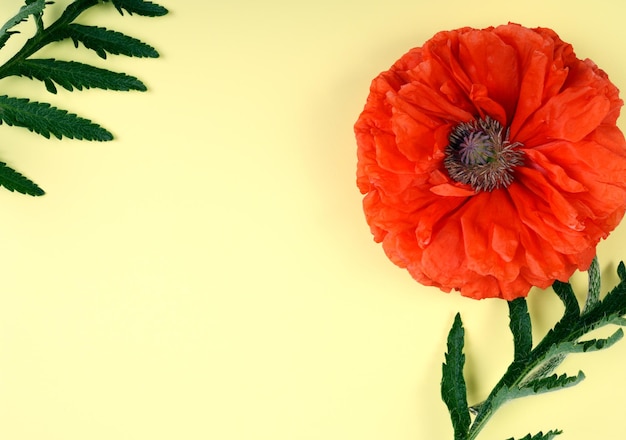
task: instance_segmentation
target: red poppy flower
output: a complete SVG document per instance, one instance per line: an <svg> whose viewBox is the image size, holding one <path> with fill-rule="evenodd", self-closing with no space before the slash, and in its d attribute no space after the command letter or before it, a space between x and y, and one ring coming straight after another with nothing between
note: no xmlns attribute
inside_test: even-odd
<svg viewBox="0 0 626 440"><path fill-rule="evenodd" d="M546 288L556 280L567 281L576 269L586 270L595 254L595 246L619 224L626 208L626 142L616 123L622 103L617 89L591 60L578 60L570 44L564 43L552 29L530 29L514 24L479 30L466 28L438 33L421 47L412 49L373 81L367 103L355 126L358 149L357 185L364 195L364 211L375 240L381 242L388 257L422 283L438 287L447 292L454 289L471 298L499 297L509 300L527 295L532 286Z"/></svg>

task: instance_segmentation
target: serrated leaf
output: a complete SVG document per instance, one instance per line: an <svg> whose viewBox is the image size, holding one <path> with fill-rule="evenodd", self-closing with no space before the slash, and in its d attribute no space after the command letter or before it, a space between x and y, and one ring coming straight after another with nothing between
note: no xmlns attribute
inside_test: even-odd
<svg viewBox="0 0 626 440"><path fill-rule="evenodd" d="M93 50L102 58L106 58L106 54L123 55L133 57L138 57L157 58L159 55L155 48L137 39L118 32L95 26L89 26L78 24L71 24L66 27L57 35L59 39L71 38L77 48L80 41L86 48Z"/></svg>
<svg viewBox="0 0 626 440"><path fill-rule="evenodd" d="M168 10L164 7L149 1L139 0L112 0L112 2L121 15L125 9L131 15L134 13L138 15L151 17L158 16L162 16L167 14Z"/></svg>
<svg viewBox="0 0 626 440"><path fill-rule="evenodd" d="M0 162L0 185L12 192L14 191L33 196L43 196L45 193L38 185L15 170L11 168L4 162Z"/></svg>
<svg viewBox="0 0 626 440"><path fill-rule="evenodd" d="M612 323L618 325L622 326L626 326L626 318L618 316L612 320Z"/></svg>
<svg viewBox="0 0 626 440"><path fill-rule="evenodd" d="M564 283L557 280L552 285L553 289L557 295L563 303L565 307L565 311L563 317L562 322L575 319L580 316L580 308L577 300L570 283Z"/></svg>
<svg viewBox="0 0 626 440"><path fill-rule="evenodd" d="M53 82L70 91L75 88L79 90L86 88L96 88L120 91L136 90L141 91L147 90L146 86L137 78L123 73L119 73L73 61L63 61L52 59L29 59L16 64L8 71L7 75L23 76L45 82L46 88L53 93L57 92Z"/></svg>
<svg viewBox="0 0 626 440"><path fill-rule="evenodd" d="M514 360L518 361L527 357L532 349L532 327L527 305L525 298L519 298L508 302L510 319L509 326L513 335L514 343Z"/></svg>
<svg viewBox="0 0 626 440"><path fill-rule="evenodd" d="M529 394L539 394L547 392L570 387L575 385L585 379L585 375L581 370L576 376L569 376L565 374L558 376L554 374L548 377L537 379L526 384L521 391L528 390Z"/></svg>
<svg viewBox="0 0 626 440"><path fill-rule="evenodd" d="M0 121L12 126L20 126L48 138L52 135L60 139L64 137L88 140L107 141L114 139L112 134L105 129L89 120L50 105L46 103L32 102L27 99L4 96L0 96Z"/></svg>
<svg viewBox="0 0 626 440"><path fill-rule="evenodd" d="M568 376L565 374L558 376L556 374L546 378L542 378L530 381L523 385L519 386L502 387L492 396L489 403L491 407L492 412L506 403L512 400L534 395L542 394L548 392L573 386L577 384L585 378L584 374L580 371L577 376Z"/></svg>
<svg viewBox="0 0 626 440"><path fill-rule="evenodd" d="M465 440L467 436L468 430L471 422L467 400L466 387L463 372L465 357L463 353L464 341L464 331L460 314L457 313L452 327L448 335L447 346L447 352L445 356L445 361L442 366L442 375L441 390L442 398L446 405L450 414L454 430L455 440Z"/></svg>
<svg viewBox="0 0 626 440"><path fill-rule="evenodd" d="M4 46L10 37L10 36L16 32L10 32L9 30L27 19L30 15L40 16L45 6L45 0L35 0L21 7L18 13L6 22L0 29L0 49Z"/></svg>
<svg viewBox="0 0 626 440"><path fill-rule="evenodd" d="M585 378L581 371L577 376L557 375L546 377L568 354L591 352L609 348L623 337L624 331L620 328L607 338L580 340L588 333L598 328L611 324L622 326L626 325L626 267L620 262L617 271L621 281L602 300L593 298L582 315L575 295L569 283L554 282L554 290L565 306L564 315L536 346L531 351L527 357L514 359L500 380L495 386L485 401L478 405L476 416L469 430L468 438L474 439L488 420L499 407L512 399L573 386ZM590 294L595 295L598 284L599 268L592 267L590 277ZM522 440L546 439L558 435L561 431L551 431L545 434L540 433L533 436L528 435ZM511 330L516 331L514 325Z"/></svg>
<svg viewBox="0 0 626 440"><path fill-rule="evenodd" d="M580 351L585 352L589 352L602 350L608 348L614 344L621 339L622 339L624 334L623 330L620 328L607 338L593 339L584 341L580 341L576 343L576 347L580 347Z"/></svg>
<svg viewBox="0 0 626 440"><path fill-rule="evenodd" d="M543 361L528 374L526 379L525 379L520 383L520 387L527 386L525 385L529 383L538 379L545 378L551 373L562 363L566 356L566 353L560 353L547 358Z"/></svg>
<svg viewBox="0 0 626 440"><path fill-rule="evenodd" d="M619 265L618 263L617 273L619 277L622 282L626 281L626 266L625 266L623 261L620 261Z"/></svg>
<svg viewBox="0 0 626 440"><path fill-rule="evenodd" d="M593 260L588 270L588 292L584 308L583 309L583 313L587 312L597 305L599 302L601 287L601 277L599 263L596 255Z"/></svg>
<svg viewBox="0 0 626 440"><path fill-rule="evenodd" d="M609 324L624 325L624 315L626 312L623 308L624 304L620 304L626 299L626 296L622 295L618 295L618 298L613 297L612 299L617 299L622 300L617 304L607 304L606 297L590 314L586 315L587 318L594 317L593 321L585 323L581 336L591 331ZM621 309L616 306L622 306Z"/></svg>
<svg viewBox="0 0 626 440"><path fill-rule="evenodd" d="M534 435L529 434L518 440L550 440L554 438L556 436L562 434L562 430L551 430L546 433L540 432ZM515 440L514 438L510 438L506 440Z"/></svg>
<svg viewBox="0 0 626 440"><path fill-rule="evenodd" d="M543 358L545 359L549 359L561 356L563 357L571 353L581 353L597 351L608 348L620 340L623 336L623 330L620 328L607 338L595 339L581 341L562 341L552 345ZM590 332L593 329L589 329Z"/></svg>
<svg viewBox="0 0 626 440"><path fill-rule="evenodd" d="M620 262L617 269L617 273L620 278L620 282L610 291L598 305L585 316L585 320L589 320L601 322L611 321L606 318L613 318L626 315L626 270L622 261Z"/></svg>

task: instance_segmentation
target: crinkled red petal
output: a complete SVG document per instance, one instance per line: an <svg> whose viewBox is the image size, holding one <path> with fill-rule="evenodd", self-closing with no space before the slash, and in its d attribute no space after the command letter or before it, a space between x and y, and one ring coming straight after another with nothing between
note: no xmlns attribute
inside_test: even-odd
<svg viewBox="0 0 626 440"><path fill-rule="evenodd" d="M438 33L421 47L413 49L373 80L367 102L354 128L358 146L357 185L364 195L364 212L373 234L394 264L407 269L418 282L446 291L459 290L462 295L477 299L497 297L509 300L526 295L533 286L548 287L556 280L566 281L575 270L586 269L594 256L597 243L617 227L626 210L626 142L616 123L623 102L617 89L592 61L578 59L570 45L562 41L553 30L542 28L530 29L514 24L479 30L466 28ZM478 192L449 178L443 163L450 132L459 123L489 116L507 127L511 142L523 143L524 164L515 168L513 184L488 192Z"/></svg>

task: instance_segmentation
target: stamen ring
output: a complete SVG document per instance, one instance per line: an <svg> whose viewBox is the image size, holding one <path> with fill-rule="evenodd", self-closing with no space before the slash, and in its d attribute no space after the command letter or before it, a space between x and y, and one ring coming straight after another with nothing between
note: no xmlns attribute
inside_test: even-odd
<svg viewBox="0 0 626 440"><path fill-rule="evenodd" d="M509 129L505 130L499 122L489 117L483 119L476 119L472 121L458 124L451 132L449 136L449 143L445 151L444 165L450 177L457 182L470 185L475 191L492 191L496 189L508 187L514 180L514 168L524 164L524 152L518 148L524 145L519 142L510 143L509 138Z"/></svg>

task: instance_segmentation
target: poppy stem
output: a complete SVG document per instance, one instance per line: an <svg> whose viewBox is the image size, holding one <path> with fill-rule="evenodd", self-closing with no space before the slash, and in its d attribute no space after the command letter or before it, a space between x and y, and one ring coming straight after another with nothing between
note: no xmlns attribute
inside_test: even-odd
<svg viewBox="0 0 626 440"><path fill-rule="evenodd" d="M509 302L510 329L513 335L514 349L514 358L504 374L494 387L485 401L468 409L475 417L471 425L467 427L465 440L474 440L497 410L508 401L525 396L534 395L574 386L585 378L581 370L575 376L553 374L554 370L559 366L568 354L597 351L609 347L622 338L624 333L620 328L607 338L580 340L583 336L596 329L611 324L626 327L626 266L621 262L618 268L619 284L606 295L603 300L599 300L600 282L600 273L598 263L595 259L588 271L589 287L584 309L581 311L578 301L570 284L557 281L553 284L553 289L565 306L563 316L536 346L532 349L531 322L525 298L519 298ZM561 431L550 431L547 436L538 437L549 439Z"/></svg>

